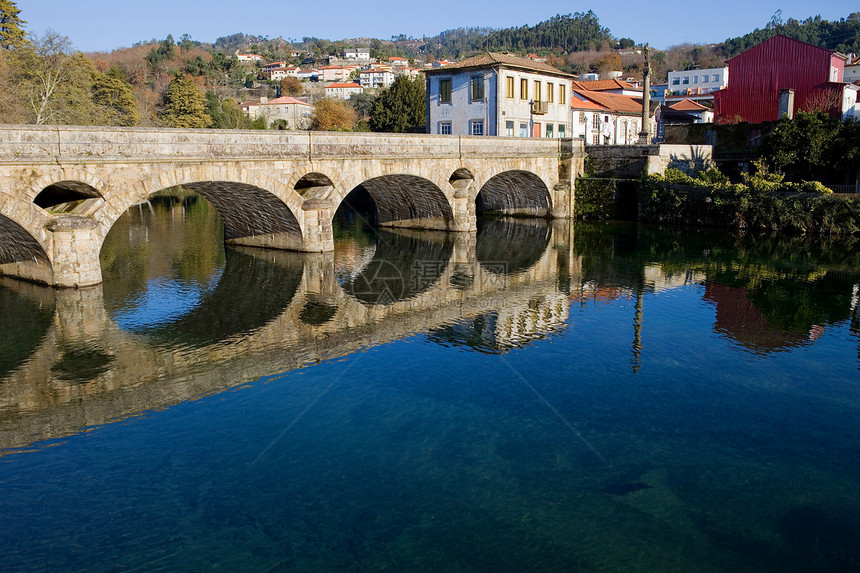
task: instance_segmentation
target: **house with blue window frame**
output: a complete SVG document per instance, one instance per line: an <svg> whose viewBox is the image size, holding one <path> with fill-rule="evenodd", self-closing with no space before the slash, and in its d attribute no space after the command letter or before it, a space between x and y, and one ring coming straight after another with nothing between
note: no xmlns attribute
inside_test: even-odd
<svg viewBox="0 0 860 573"><path fill-rule="evenodd" d="M576 76L565 73L545 63L502 53L485 53L447 66L425 70L427 107L427 132L433 134L489 136L570 138L570 114L569 99L571 86Z"/></svg>

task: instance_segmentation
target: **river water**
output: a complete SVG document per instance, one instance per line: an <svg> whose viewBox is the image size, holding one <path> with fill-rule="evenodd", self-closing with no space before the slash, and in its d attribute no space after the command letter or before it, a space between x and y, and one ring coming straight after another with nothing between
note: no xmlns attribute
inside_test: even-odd
<svg viewBox="0 0 860 573"><path fill-rule="evenodd" d="M855 239L809 240L666 231L634 225L482 220L478 235L374 230L353 213L338 220L335 253L313 255L222 247L220 218L205 200L186 193L135 207L117 222L102 250L103 286L75 291L56 291L12 280L0 280L0 571L241 571L860 571L860 310L860 250Z"/></svg>

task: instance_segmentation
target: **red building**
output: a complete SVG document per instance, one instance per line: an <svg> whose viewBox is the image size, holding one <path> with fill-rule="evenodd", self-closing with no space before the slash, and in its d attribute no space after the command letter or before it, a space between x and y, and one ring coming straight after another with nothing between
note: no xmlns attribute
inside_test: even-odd
<svg viewBox="0 0 860 573"><path fill-rule="evenodd" d="M727 87L714 93L714 110L717 122L723 123L775 121L785 114L792 118L797 111L826 111L835 117L851 114L857 101L857 87L842 82L846 56L782 35L777 35L727 61L729 82Z"/></svg>

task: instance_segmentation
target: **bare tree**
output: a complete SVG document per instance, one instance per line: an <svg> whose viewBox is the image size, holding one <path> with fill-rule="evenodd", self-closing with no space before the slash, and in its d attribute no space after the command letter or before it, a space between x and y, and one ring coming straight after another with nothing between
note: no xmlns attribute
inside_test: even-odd
<svg viewBox="0 0 860 573"><path fill-rule="evenodd" d="M31 80L28 92L29 103L35 117L35 124L44 124L50 122L53 118L53 110L52 103L58 89L67 78L72 45L69 39L48 28L42 36L38 37L32 42L33 46L32 56L23 71Z"/></svg>

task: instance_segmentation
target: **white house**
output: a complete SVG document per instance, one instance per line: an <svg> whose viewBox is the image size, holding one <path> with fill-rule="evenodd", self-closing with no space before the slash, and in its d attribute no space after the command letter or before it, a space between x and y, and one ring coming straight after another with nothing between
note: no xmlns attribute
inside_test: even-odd
<svg viewBox="0 0 860 573"><path fill-rule="evenodd" d="M301 80L306 81L317 81L319 78L319 71L315 69L311 68L305 69L299 69L296 73L296 77Z"/></svg>
<svg viewBox="0 0 860 573"><path fill-rule="evenodd" d="M387 59L390 66L397 67L406 67L410 64L407 58L395 56L392 56Z"/></svg>
<svg viewBox="0 0 860 573"><path fill-rule="evenodd" d="M386 88L394 82L395 76L391 70L378 68L372 68L368 70L364 70L359 73L361 87L365 89L380 88Z"/></svg>
<svg viewBox="0 0 860 573"><path fill-rule="evenodd" d="M571 100L571 109L572 137L583 139L587 145L632 145L637 143L642 125L642 97L636 98L624 95L582 90L574 90ZM652 101L650 108L650 130L652 137L657 132L653 115L659 105Z"/></svg>
<svg viewBox="0 0 860 573"><path fill-rule="evenodd" d="M264 60L263 56L251 53L242 53L236 52L237 59L241 62L255 62Z"/></svg>
<svg viewBox="0 0 860 573"><path fill-rule="evenodd" d="M507 54L487 53L439 68L425 70L427 102L428 131L435 134L504 136L513 137L570 137L570 117L568 95L575 77L543 63Z"/></svg>
<svg viewBox="0 0 860 573"><path fill-rule="evenodd" d="M669 71L668 76L668 85L665 97L665 104L670 105L684 99L690 99L696 101L713 101L713 92L726 88L729 80L728 67L701 69L681 71Z"/></svg>
<svg viewBox="0 0 860 573"><path fill-rule="evenodd" d="M287 67L276 68L268 71L269 79L273 81L279 81L287 77L297 77L298 72L299 68L295 66L285 66Z"/></svg>
<svg viewBox="0 0 860 573"><path fill-rule="evenodd" d="M285 96L270 100L264 97L258 102L246 102L241 105L242 109L249 118L253 120L262 117L266 119L267 128L274 122L281 119L286 120L288 129L299 130L304 130L310 127L312 116L312 106L303 100L292 97Z"/></svg>
<svg viewBox="0 0 860 573"><path fill-rule="evenodd" d="M847 83L854 83L860 81L860 56L849 59L844 66L843 77L843 81Z"/></svg>
<svg viewBox="0 0 860 573"><path fill-rule="evenodd" d="M714 114L712 109L697 102L688 99L684 99L669 106L670 109L685 113L695 118L694 123L713 123Z"/></svg>
<svg viewBox="0 0 860 573"><path fill-rule="evenodd" d="M349 60L355 60L369 62L371 59L370 52L370 48L357 48L353 49L345 49L343 53L343 58Z"/></svg>
<svg viewBox="0 0 860 573"><path fill-rule="evenodd" d="M349 99L351 95L364 92L360 84L353 83L333 83L325 87L326 97L337 99Z"/></svg>

